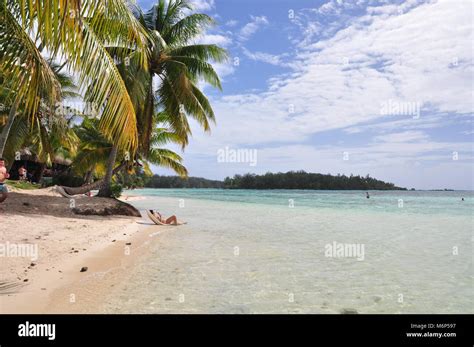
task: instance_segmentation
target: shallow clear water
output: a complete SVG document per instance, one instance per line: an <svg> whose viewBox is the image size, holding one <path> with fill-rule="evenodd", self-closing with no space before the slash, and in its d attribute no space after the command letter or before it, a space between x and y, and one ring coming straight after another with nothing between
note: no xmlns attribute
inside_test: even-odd
<svg viewBox="0 0 474 347"><path fill-rule="evenodd" d="M362 191L236 191L204 189L162 190L143 189L126 193L147 198L132 203L139 209L156 209L166 215L174 214L189 224L178 227L155 227L159 234L155 235L150 255L144 257L127 280L112 291L103 308L104 312L176 313L336 313L349 308L362 313L474 313L473 268L473 252L472 245L474 194L470 192L391 192L371 191L369 200ZM332 257L328 250L335 244L357 245L359 253L339 253Z"/></svg>

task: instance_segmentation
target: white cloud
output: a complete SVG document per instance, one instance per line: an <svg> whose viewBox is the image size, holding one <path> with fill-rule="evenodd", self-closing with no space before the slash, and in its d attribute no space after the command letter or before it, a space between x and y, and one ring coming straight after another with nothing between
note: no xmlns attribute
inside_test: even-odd
<svg viewBox="0 0 474 347"><path fill-rule="evenodd" d="M234 26L238 25L238 21L236 20L230 20L226 22L225 25L231 27L236 27Z"/></svg>
<svg viewBox="0 0 474 347"><path fill-rule="evenodd" d="M297 55L294 64L297 68L292 75L272 79L268 91L257 95L237 95L214 101L221 114L230 114L242 124L241 130L234 128L232 138L237 142L243 143L249 140L254 143L272 141L289 141L322 131L347 127L380 119L388 119L380 113L381 103L388 100L419 101L432 113L453 113L468 114L472 111L471 79L472 73L471 52L472 32L470 28L470 5L462 2L441 1L434 4L422 5L404 14L385 18L370 16L370 25L363 25L369 18L365 16L351 26L338 32L333 38L315 43ZM256 136L248 136L248 128L258 129ZM269 128L264 124L272 124L272 131L267 134L260 130ZM422 112L421 119L412 121L422 123L429 118ZM268 61L279 62L275 57L266 56ZM449 64L456 58L458 63L453 67ZM294 108L294 113L289 113L290 108Z"/></svg>
<svg viewBox="0 0 474 347"><path fill-rule="evenodd" d="M428 138L427 134L421 131L406 131L404 132L394 133L377 136L376 135L375 140L378 142L383 142L404 143L417 142L423 140L427 140Z"/></svg>
<svg viewBox="0 0 474 347"><path fill-rule="evenodd" d="M424 189L446 188L453 189L474 189L471 178L473 173L472 163L473 157L470 142L457 143L425 141L421 139L406 143L387 139L382 146L375 142L362 146L314 146L302 144L295 144L275 146L255 147L244 145L235 148L257 149L257 163L256 167L250 167L247 163L235 164L217 163L216 156L217 150L225 147L228 143L212 146L197 139L193 140L186 157L187 165L193 168L192 175L222 179L223 177L250 172L261 174L269 171L273 172L295 170L304 170L310 172L351 174L364 176L368 174L376 178L392 182L400 186L411 188ZM453 160L452 155L453 151L459 152L459 160ZM348 160L343 159L346 151Z"/></svg>
<svg viewBox="0 0 474 347"><path fill-rule="evenodd" d="M224 77L231 75L235 72L235 68L232 64L228 63L214 63L213 66L219 76L222 80L226 78Z"/></svg>
<svg viewBox="0 0 474 347"><path fill-rule="evenodd" d="M242 27L242 28L239 33L239 37L241 41L245 41L247 40L253 35L262 27L268 25L269 23L266 17L264 16L251 16L251 21Z"/></svg>
<svg viewBox="0 0 474 347"><path fill-rule="evenodd" d="M213 0L191 0L191 3L193 7L194 11L208 11L214 8L215 6L215 1Z"/></svg>
<svg viewBox="0 0 474 347"><path fill-rule="evenodd" d="M277 55L273 55L268 53L260 52L251 52L247 49L244 46L242 49L245 56L254 61L258 61L266 63L277 66L287 66L287 64L283 61L281 56Z"/></svg>
<svg viewBox="0 0 474 347"><path fill-rule="evenodd" d="M232 44L232 40L230 37L219 34L207 34L207 33L198 38L197 41L198 43L203 44L215 44L222 47L227 47L231 45Z"/></svg>
<svg viewBox="0 0 474 347"><path fill-rule="evenodd" d="M258 160L265 162L261 170L285 170L302 168L322 172L336 172L345 168L354 172L377 174L382 178L399 177L404 171L413 177L422 177L415 173L435 167L437 174L430 177L430 184L443 182L443 175L452 170L452 175L465 180L457 182L458 186L473 183L457 170L466 170L465 161L454 163L449 159L453 150L463 152L472 159L472 146L468 143L436 142L419 129L428 130L451 123L453 117L468 117L472 112L472 44L473 40L471 3L465 1L440 1L416 5L414 1L400 11L387 4L350 21L331 38L309 42L293 58L293 73L269 79L269 90L256 94L242 94L223 97L212 101L217 117L218 124L211 137L197 137L190 147L191 153L213 155L218 148L233 146L263 148ZM368 130L379 132L366 146L328 147L302 145L318 133L334 129L346 129L347 134ZM387 116L380 113L381 103L390 100L419 101L423 106L420 118ZM277 64L277 57L249 52L254 58ZM340 161L343 150L351 152L350 168ZM250 37L260 26L246 26L244 37ZM426 183L420 178L418 188ZM221 170L212 165L209 170ZM278 149L269 145L279 143ZM408 185L409 176L403 184Z"/></svg>

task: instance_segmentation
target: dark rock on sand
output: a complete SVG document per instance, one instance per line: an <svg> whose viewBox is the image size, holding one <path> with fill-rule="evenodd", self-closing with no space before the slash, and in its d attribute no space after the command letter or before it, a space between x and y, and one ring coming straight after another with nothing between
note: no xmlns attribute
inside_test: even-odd
<svg viewBox="0 0 474 347"><path fill-rule="evenodd" d="M74 215L100 215L104 216L113 215L119 215L141 217L139 211L130 205L114 198L91 197L81 196L75 196L75 208L71 210L69 199L60 196L44 195L29 195L16 192L11 192L9 197L6 201L2 203L2 207L7 211L20 211L27 206L34 207L38 209L28 208L28 214L49 215L57 217L74 217ZM24 242L28 241L25 238Z"/></svg>
<svg viewBox="0 0 474 347"><path fill-rule="evenodd" d="M81 272L86 272L88 269L88 267L82 267L80 271Z"/></svg>
<svg viewBox="0 0 474 347"><path fill-rule="evenodd" d="M83 206L78 206L72 210L75 214L84 215L98 215L102 216L121 215L126 216L141 217L140 212L134 207L126 203L120 201L116 199L109 199L101 198L101 201L106 202L105 204L103 203L91 207L88 203ZM97 199L98 198L94 198L90 200Z"/></svg>

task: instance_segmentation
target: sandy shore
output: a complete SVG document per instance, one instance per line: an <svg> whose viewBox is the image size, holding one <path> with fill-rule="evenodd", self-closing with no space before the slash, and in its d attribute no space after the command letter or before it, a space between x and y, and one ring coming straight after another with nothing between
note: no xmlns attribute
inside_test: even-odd
<svg viewBox="0 0 474 347"><path fill-rule="evenodd" d="M126 278L127 271L140 256L146 254L146 250L151 238L157 231L157 227L153 227L145 220L134 217L112 216L79 216L72 213L68 199L56 196L51 190L34 190L28 191L14 192L4 204L0 205L0 248L0 304L0 313L62 313L97 312L101 299L114 284ZM86 197L77 198L78 205L92 202ZM18 254L21 246L24 254ZM87 267L86 271L80 272L83 267Z"/></svg>

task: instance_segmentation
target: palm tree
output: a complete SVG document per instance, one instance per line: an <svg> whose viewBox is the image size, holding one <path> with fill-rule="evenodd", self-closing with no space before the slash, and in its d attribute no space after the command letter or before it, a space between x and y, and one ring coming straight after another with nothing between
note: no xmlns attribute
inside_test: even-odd
<svg viewBox="0 0 474 347"><path fill-rule="evenodd" d="M83 176L88 190L84 191L84 186L75 188L65 187L68 194L82 194L87 191L101 187L106 177L90 184L90 178L95 174L102 177L106 176L108 166L114 146L104 137L98 129L98 120L85 117L80 126L75 126L74 131L80 139L80 143L77 155L74 159L72 167L74 172ZM163 129L156 129L153 138L153 146L150 150L148 161L143 161L137 157L137 162L142 161L145 168L149 171L148 167L149 163L172 169L178 174L182 176L187 176L187 169L182 165L182 158L172 150L157 147L176 140L175 134L168 132ZM111 163L113 168L112 173L115 174L126 168L130 172L134 170L134 165L129 162L123 161Z"/></svg>
<svg viewBox="0 0 474 347"><path fill-rule="evenodd" d="M215 45L193 44L193 40L200 36L207 27L214 24L213 19L204 14L184 14L192 8L189 2L184 0L160 0L144 15L138 7L134 9L139 21L146 29L150 38L148 71L132 61L128 64L120 64L119 70L125 82L135 106L137 118L138 146L138 156L145 160L159 162L156 151L151 146L157 125L174 135L174 142L180 143L183 148L188 144L188 138L191 133L188 116L198 121L205 131L210 131L210 122L215 122L215 116L208 99L197 86L198 81L202 80L221 90L220 80L210 61L221 62L228 58L225 50ZM99 196L110 196L110 184L114 171L115 160L118 150L113 147L108 162L106 174ZM154 91L153 78L158 78L160 82L158 88ZM120 47L113 47L108 51L112 54L121 51Z"/></svg>
<svg viewBox="0 0 474 347"><path fill-rule="evenodd" d="M183 148L188 144L191 133L188 116L196 119L206 132L210 130L210 123L215 121L215 116L209 101L196 84L202 80L221 90L220 80L212 65L212 61L221 62L227 58L225 50L214 45L193 44L193 40L200 36L205 28L215 23L209 16L202 14L185 15L192 8L187 0L160 0L146 15L132 7L136 19L124 0L101 2L91 0L71 1L43 0L43 7L35 6L29 0L5 0L0 6L0 74L10 81L9 87L10 119L14 119L19 109L27 117L34 118L38 107L38 90L40 85L47 86L49 103L54 104L60 97L59 84L40 53L44 47L55 58L63 54L69 67L78 74L81 89L86 91L85 95L86 101L93 102L101 112L98 130L112 146L109 153L104 180L90 186L66 190L71 194L80 194L98 187L103 187L101 195L108 195L112 175L128 164L123 159L117 168L117 155L128 153L132 160L140 158L162 164L171 163L163 149L157 150L152 146L154 134L165 128ZM131 64L114 65L114 58L131 60ZM0 138L0 151L4 149L1 141L8 136L8 125ZM153 88L153 79L159 79L159 88ZM25 104L20 106L20 100L26 100ZM130 82L130 75L135 81Z"/></svg>
<svg viewBox="0 0 474 347"><path fill-rule="evenodd" d="M13 162L14 154L20 149L26 147L36 155L43 168L48 164L51 164L57 156L61 156L65 158L74 154L78 141L77 137L70 127L71 119L63 116L57 112L55 107L44 101L48 94L48 89L41 87L38 94L43 98L39 103L38 108L34 117L30 119L23 117L13 118L11 126L11 134L8 142L5 147L5 156L11 164ZM69 75L61 71L65 65L61 66L51 61L47 61L49 66L60 86L60 92L61 98L57 100L60 101L66 97L79 97L80 95L76 92L77 88ZM79 112L69 107L63 108L71 118L79 113ZM4 102L4 95L0 95L0 101ZM6 112L12 112L5 109Z"/></svg>
<svg viewBox="0 0 474 347"><path fill-rule="evenodd" d="M15 117L20 113L31 120L36 116L40 100L40 88L48 91L47 98L42 98L51 105L55 104L60 96L60 86L52 71L41 53L45 48L52 59L64 59L70 68L77 73L81 89L86 89L91 86L86 101L93 103L101 112L99 127L102 133L120 148L134 152L137 147L137 132L135 111L130 97L112 58L104 46L109 42L128 49L126 56L132 51L140 62L143 69L147 69L146 61L147 48L149 44L146 32L133 15L126 0L97 1L93 0L70 1L42 0L41 4L27 0L1 0L0 5L0 73L4 81L9 81L7 88L10 92L7 99L11 106L7 123L0 136L0 155L2 154Z"/></svg>
<svg viewBox="0 0 474 347"><path fill-rule="evenodd" d="M194 44L195 40L210 26L215 24L214 20L207 15L197 13L186 15L193 8L187 0L160 0L147 12L138 14L139 21L145 26L151 39L149 69L145 78L145 100L137 111L137 121L139 128L139 146L146 152L150 144L154 115L158 109L167 116L164 123L174 132L179 135L183 149L188 143L188 136L192 133L187 116L194 118L206 131L210 131L210 122L215 122L215 115L207 98L197 86L197 82L202 80L214 87L222 89L220 80L211 63L224 61L228 58L226 51L216 45ZM157 90L153 89L153 78L158 79L159 83Z"/></svg>

